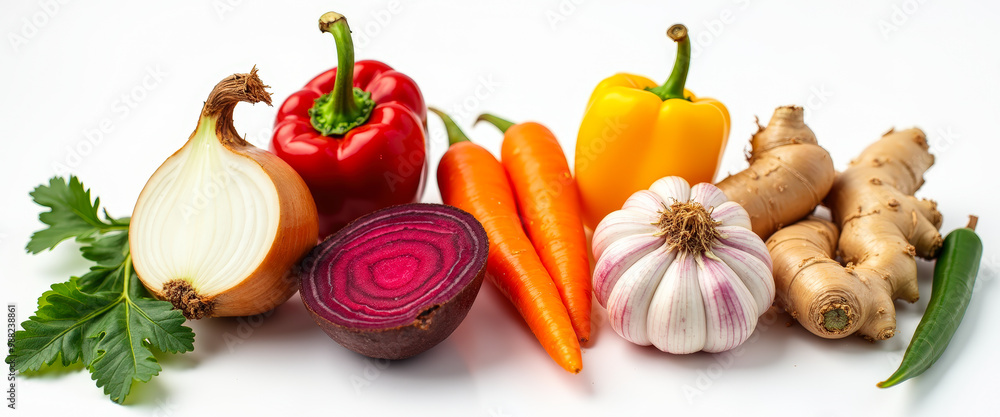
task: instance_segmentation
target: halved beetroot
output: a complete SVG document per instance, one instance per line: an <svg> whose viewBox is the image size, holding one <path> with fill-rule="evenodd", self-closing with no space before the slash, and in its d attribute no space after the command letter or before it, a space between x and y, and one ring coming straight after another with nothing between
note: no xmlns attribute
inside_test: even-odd
<svg viewBox="0 0 1000 417"><path fill-rule="evenodd" d="M316 322L339 344L358 353L374 358L403 359L424 352L447 338L467 315L481 287L488 253L487 235L481 224L470 214L451 206L417 203L386 208L359 218L315 247L300 265L300 288L302 300Z"/></svg>

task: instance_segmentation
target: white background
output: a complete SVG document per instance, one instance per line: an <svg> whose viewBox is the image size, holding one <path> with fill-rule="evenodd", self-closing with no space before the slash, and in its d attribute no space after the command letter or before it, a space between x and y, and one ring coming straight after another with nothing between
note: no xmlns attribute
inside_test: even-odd
<svg viewBox="0 0 1000 417"><path fill-rule="evenodd" d="M985 254L972 305L946 354L927 374L886 391L874 387L895 368L928 299L932 263L920 264L921 300L913 305L898 301L898 336L875 344L854 337L830 342L809 334L784 314L768 314L739 354L674 356L628 344L608 327L603 309L595 309L596 338L584 351L584 372L571 376L549 359L506 301L487 283L465 322L441 345L411 360L379 364L339 347L312 323L297 296L265 318L206 320L190 323L197 335L194 352L160 358L164 371L150 383L136 386L125 407L113 404L78 367L17 379L18 413L25 415L155 415L380 415L528 416L533 415L604 415L620 411L672 414L685 411L780 415L979 415L999 405L996 388L999 303L1000 247L995 179L1000 108L1000 6L990 2L913 0L825 2L827 7L790 1L642 2L569 0L465 2L423 1L279 2L218 0L145 4L136 2L4 1L0 15L0 148L0 268L3 302L18 304L19 321L33 313L36 299L48 286L87 269L72 242L33 257L22 250L32 231L41 227L28 192L68 166L116 216L128 215L147 177L192 133L205 96L222 77L257 66L278 104L317 74L337 64L333 39L315 28L318 15L331 9L346 14L355 33L357 59L380 59L418 80L428 102L454 113L476 142L497 153L501 136L491 127L468 127L476 114L486 110L516 121L535 120L550 126L572 156L577 130L589 92L604 77L627 71L662 80L669 74L675 48L663 33L671 23L686 23L696 43L688 87L698 95L717 97L728 106L734 123L720 175L744 168L742 153L756 114L766 121L774 107L790 103L807 106L806 119L840 168L889 128L919 126L926 131L937 159L918 195L939 201L945 231L964 225L967 213L979 214ZM258 146L267 147L275 107L240 105L234 125ZM432 172L445 148L441 124L431 116ZM441 201L432 179L424 200Z"/></svg>

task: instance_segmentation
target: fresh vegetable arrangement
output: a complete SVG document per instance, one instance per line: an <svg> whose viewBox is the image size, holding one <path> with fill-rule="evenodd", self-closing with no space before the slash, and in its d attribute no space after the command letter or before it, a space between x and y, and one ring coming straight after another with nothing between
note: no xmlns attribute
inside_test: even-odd
<svg viewBox="0 0 1000 417"><path fill-rule="evenodd" d="M337 46L338 66L315 77L302 89L288 97L278 110L270 149L295 169L309 187L319 212L319 229L321 238L328 236L362 215L391 205L418 202L422 196L428 169L426 162L428 144L424 130L426 122L426 106L420 90L413 79L376 60L354 61L354 48L346 17L330 11L319 19L319 30L332 34Z"/></svg>
<svg viewBox="0 0 1000 417"><path fill-rule="evenodd" d="M970 304L983 249L974 218L942 240L937 202L914 197L934 161L924 132L916 128L885 133L839 174L798 106L782 106L751 136L747 168L712 185L730 132L730 113L718 100L696 97L684 88L691 60L691 40L685 26L673 25L666 33L678 46L673 71L663 85L633 74L616 74L597 84L580 123L572 171L555 133L537 122L514 123L488 113L478 117L504 132L499 158L470 140L449 115L427 106L415 80L376 60L355 61L351 31L344 16L330 11L319 19L320 30L334 36L338 66L320 74L285 100L277 111L270 151L253 147L235 129L232 113L239 102L271 104L271 96L256 70L226 77L208 94L193 134L146 181L131 217L112 218L75 176L53 178L30 193L35 202L49 210L38 215L45 228L33 234L25 249L34 255L74 238L91 267L85 274L51 286L39 299L36 313L20 325L7 360L20 372L33 372L55 363L83 365L113 402L124 403L134 382L147 382L162 370L154 353L184 353L194 349L194 334L184 320L253 315L271 311L299 291L306 310L318 327L344 348L372 358L395 360L417 356L443 342L465 321L485 278L513 305L549 358L573 375L583 371L583 347L592 342L605 313L611 329L627 341L673 354L728 351L747 341L772 303L783 308L809 332L829 340L856 334L875 341L896 335L894 299L917 301L917 258L937 259L930 302L896 373L877 385L886 388L923 373L943 354ZM449 140L436 174L443 204L420 203L428 172L427 110L441 118Z"/></svg>

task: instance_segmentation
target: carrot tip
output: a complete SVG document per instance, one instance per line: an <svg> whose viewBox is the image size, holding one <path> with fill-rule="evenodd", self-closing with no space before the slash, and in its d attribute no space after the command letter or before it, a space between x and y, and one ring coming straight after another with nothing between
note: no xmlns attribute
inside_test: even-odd
<svg viewBox="0 0 1000 417"><path fill-rule="evenodd" d="M575 360L570 363L561 364L562 368L569 372L575 374L579 374L582 370L582 364L579 360Z"/></svg>

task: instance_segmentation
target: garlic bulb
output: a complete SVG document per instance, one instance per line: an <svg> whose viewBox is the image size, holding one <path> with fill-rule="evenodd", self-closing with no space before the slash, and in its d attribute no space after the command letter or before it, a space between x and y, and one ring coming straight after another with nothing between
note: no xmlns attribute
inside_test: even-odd
<svg viewBox="0 0 1000 417"><path fill-rule="evenodd" d="M636 192L625 203L622 209L609 214L600 223L593 234L593 253L597 263L594 274L594 290L599 302L607 308L612 328L625 339L640 345L653 345L663 351L672 353L719 352L731 349L744 342L754 330L757 320L772 304L775 294L771 260L764 242L752 232L748 214L739 204L732 202L715 186L703 182L692 187L681 177L666 177L655 182L649 189Z"/></svg>
<svg viewBox="0 0 1000 417"><path fill-rule="evenodd" d="M249 315L265 312L284 302L296 291L296 278L289 274L290 268L316 244L318 236L316 207L306 185L290 166L269 152L254 147L239 136L232 124L233 109L239 101L270 103L270 96L253 68L250 74L235 74L219 83L205 102L198 125L184 146L165 161L146 183L135 206L129 232L130 249L135 271L148 290L158 298L168 300L188 318Z"/></svg>

